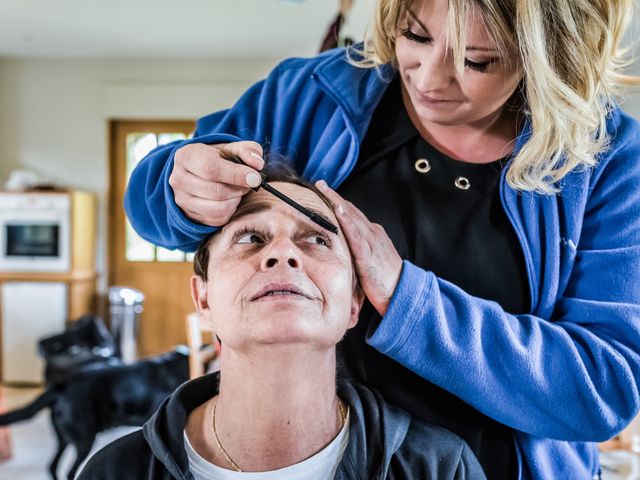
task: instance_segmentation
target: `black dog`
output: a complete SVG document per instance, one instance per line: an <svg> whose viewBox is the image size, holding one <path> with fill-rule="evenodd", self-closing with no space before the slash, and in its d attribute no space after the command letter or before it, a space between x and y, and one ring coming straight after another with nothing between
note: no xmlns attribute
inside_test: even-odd
<svg viewBox="0 0 640 480"><path fill-rule="evenodd" d="M107 366L103 364L122 364L116 343L99 316L91 315L85 315L67 325L63 333L39 340L38 345L38 350L45 363L45 381L47 386L63 381L72 374L88 368L99 368Z"/></svg>
<svg viewBox="0 0 640 480"><path fill-rule="evenodd" d="M189 379L188 358L188 349L179 346L176 350L131 364L110 366L81 371L72 375L64 381L50 385L43 394L25 407L0 415L0 426L29 419L42 409L49 406L51 413L51 420L58 439L58 449L49 467L51 474L55 480L58 463L66 447L70 444L75 445L77 456L67 478L72 480L78 468L90 452L97 433L113 427L124 426L140 426L150 418L162 401L181 384Z"/></svg>

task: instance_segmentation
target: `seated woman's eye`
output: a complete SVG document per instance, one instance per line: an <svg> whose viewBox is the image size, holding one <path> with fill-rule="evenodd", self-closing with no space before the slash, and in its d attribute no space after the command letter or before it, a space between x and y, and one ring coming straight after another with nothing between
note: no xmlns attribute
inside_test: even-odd
<svg viewBox="0 0 640 480"><path fill-rule="evenodd" d="M324 236L325 235L316 234L312 234L307 237L306 236L306 241L315 245L319 245L327 247L331 246L330 245L329 239Z"/></svg>
<svg viewBox="0 0 640 480"><path fill-rule="evenodd" d="M240 244L244 244L263 243L263 239L260 234L259 234L255 232L248 232L241 235L237 238L236 243Z"/></svg>

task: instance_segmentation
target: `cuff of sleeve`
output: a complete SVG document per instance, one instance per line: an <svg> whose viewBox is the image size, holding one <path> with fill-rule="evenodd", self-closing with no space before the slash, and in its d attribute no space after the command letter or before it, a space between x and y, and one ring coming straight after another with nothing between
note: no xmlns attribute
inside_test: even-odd
<svg viewBox="0 0 640 480"><path fill-rule="evenodd" d="M169 176L172 172L175 152L180 148L186 145L194 143L202 143L211 145L215 144L242 141L239 137L226 134L209 134L196 137L186 140L175 147L169 159L169 164L165 171L164 186L165 184L165 198L167 198L168 212L171 221L177 226L179 230L190 236L201 238L218 229L220 227L209 226L198 223L188 219L182 210L176 204L172 188L169 184Z"/></svg>
<svg viewBox="0 0 640 480"><path fill-rule="evenodd" d="M401 349L411 335L415 325L418 320L425 317L427 307L430 303L427 298L431 291L435 278L434 274L418 267L404 259L400 278L388 309L378 326L368 337L367 343L382 353L391 356L397 351Z"/></svg>

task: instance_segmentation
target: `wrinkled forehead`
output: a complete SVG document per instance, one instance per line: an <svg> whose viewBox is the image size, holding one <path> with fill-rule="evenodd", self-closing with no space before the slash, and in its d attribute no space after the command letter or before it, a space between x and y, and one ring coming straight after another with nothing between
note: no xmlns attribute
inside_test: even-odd
<svg viewBox="0 0 640 480"><path fill-rule="evenodd" d="M321 229L322 227L309 220L306 216L270 193L262 189L255 192L251 192L243 197L235 212L225 227L229 226L250 215L254 217L266 218L275 212L288 216L294 219L314 225ZM270 184L276 189L312 212L322 217L333 225L339 225L333 211L325 201L314 191L303 186L285 182L271 182Z"/></svg>

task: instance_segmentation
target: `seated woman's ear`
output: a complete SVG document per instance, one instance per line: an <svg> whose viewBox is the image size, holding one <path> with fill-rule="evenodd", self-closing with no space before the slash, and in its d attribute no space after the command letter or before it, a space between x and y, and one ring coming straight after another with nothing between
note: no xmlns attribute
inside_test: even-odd
<svg viewBox="0 0 640 480"><path fill-rule="evenodd" d="M209 311L209 307L207 293L207 282L201 277L197 275L192 275L190 284L191 290L191 295L197 312L204 318L206 313Z"/></svg>
<svg viewBox="0 0 640 480"><path fill-rule="evenodd" d="M353 291L350 314L350 320L347 328L349 329L354 327L357 323L360 311L362 307L365 297L364 291L360 288L359 282L355 284Z"/></svg>

